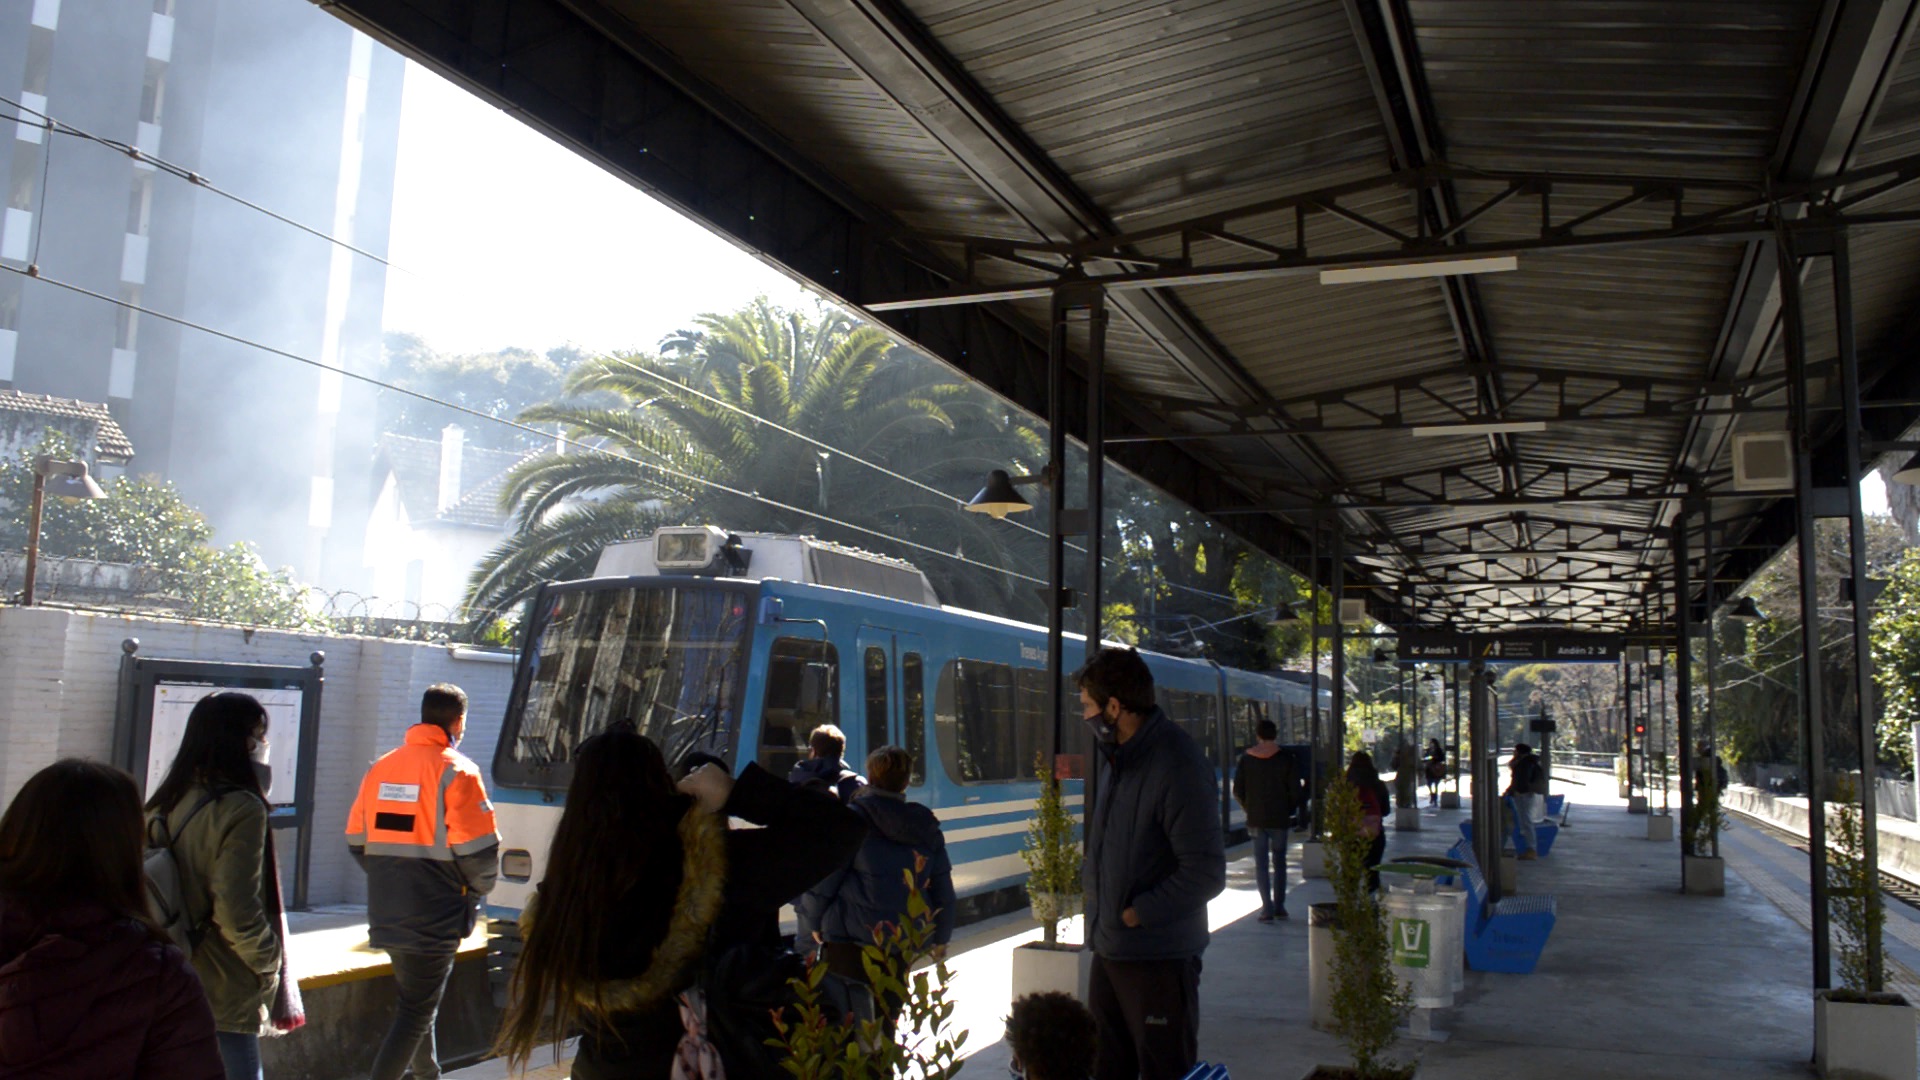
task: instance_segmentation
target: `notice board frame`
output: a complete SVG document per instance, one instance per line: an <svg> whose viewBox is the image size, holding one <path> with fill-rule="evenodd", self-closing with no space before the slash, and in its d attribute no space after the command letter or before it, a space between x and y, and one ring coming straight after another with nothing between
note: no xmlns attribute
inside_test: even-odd
<svg viewBox="0 0 1920 1080"><path fill-rule="evenodd" d="M115 718L113 761L133 774L143 787L151 744L155 690L163 683L190 683L212 686L223 692L275 689L301 690L298 748L293 805L269 807L269 828L297 830L291 910L307 909L320 715L325 679L325 652L311 653L308 666L194 660L138 656L138 638L123 640Z"/></svg>

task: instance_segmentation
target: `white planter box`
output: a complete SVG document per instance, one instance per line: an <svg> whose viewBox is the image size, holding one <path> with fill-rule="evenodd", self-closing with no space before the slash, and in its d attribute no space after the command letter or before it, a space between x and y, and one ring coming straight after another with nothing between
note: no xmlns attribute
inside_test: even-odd
<svg viewBox="0 0 1920 1080"><path fill-rule="evenodd" d="M1034 993L1054 991L1071 994L1084 1004L1088 999L1092 950L1084 946L1055 946L1050 948L1038 943L1030 943L1014 949L1012 961L1012 996L1016 998Z"/></svg>
<svg viewBox="0 0 1920 1080"><path fill-rule="evenodd" d="M1413 806L1396 807L1394 819L1394 828L1398 831L1421 831L1420 808Z"/></svg>
<svg viewBox="0 0 1920 1080"><path fill-rule="evenodd" d="M1831 1001L1817 992L1815 996L1815 1056L1818 1075L1836 1080L1908 1080L1920 1072L1920 1062L1916 1056L1916 1012L1905 1004L1874 1004Z"/></svg>
<svg viewBox="0 0 1920 1080"><path fill-rule="evenodd" d="M1628 796L1628 813L1633 814L1647 814L1649 810L1648 797L1641 795Z"/></svg>
<svg viewBox="0 0 1920 1080"><path fill-rule="evenodd" d="M1674 839L1675 833L1674 820L1671 815L1661 814L1656 814L1648 816L1647 829L1647 839L1651 841L1670 842Z"/></svg>
<svg viewBox="0 0 1920 1080"><path fill-rule="evenodd" d="M1303 879L1326 878L1324 845L1320 841L1308 839L1301 843L1301 864Z"/></svg>
<svg viewBox="0 0 1920 1080"><path fill-rule="evenodd" d="M1724 861L1719 857L1684 855L1683 860L1683 892L1692 895L1724 896L1725 891Z"/></svg>
<svg viewBox="0 0 1920 1080"><path fill-rule="evenodd" d="M1458 809L1462 806L1460 793L1451 791L1443 791L1440 796L1440 808L1445 809Z"/></svg>

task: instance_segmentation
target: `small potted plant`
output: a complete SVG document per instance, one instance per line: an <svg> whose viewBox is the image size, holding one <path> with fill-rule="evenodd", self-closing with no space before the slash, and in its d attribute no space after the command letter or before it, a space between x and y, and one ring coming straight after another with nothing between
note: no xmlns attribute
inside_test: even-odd
<svg viewBox="0 0 1920 1080"><path fill-rule="evenodd" d="M1709 768L1696 772L1695 804L1682 810L1683 876L1683 890L1686 894L1721 896L1725 891L1724 863L1720 856L1713 854L1713 838L1717 829L1725 825L1720 803L1715 769Z"/></svg>
<svg viewBox="0 0 1920 1080"><path fill-rule="evenodd" d="M1365 830L1358 792L1342 778L1330 783L1325 796L1327 871L1335 895L1332 963L1330 967L1331 1029L1347 1048L1351 1063L1346 1066L1317 1066L1305 1080L1412 1080L1418 1064L1395 1061L1383 1056L1394 1042L1398 1026L1411 1008L1408 993L1390 967L1391 945L1385 913L1368 889L1366 858L1372 839Z"/></svg>
<svg viewBox="0 0 1920 1080"><path fill-rule="evenodd" d="M1841 988L1815 991L1815 1057L1819 1076L1907 1080L1920 1072L1915 1040L1915 1013L1901 994L1885 992L1880 971L1873 970L1871 956L1878 952L1885 916L1879 901L1878 874L1866 860L1865 821L1853 782L1843 778L1834 790L1835 816L1830 865L1832 907L1839 948Z"/></svg>
<svg viewBox="0 0 1920 1080"><path fill-rule="evenodd" d="M1057 989L1086 1000L1092 953L1087 947L1060 944L1058 924L1080 912L1084 893L1081 878L1082 855L1073 820L1065 805L1056 771L1048 767L1045 755L1036 755L1035 774L1040 783L1040 791L1021 855L1029 870L1027 888L1033 917L1043 924L1043 940L1016 948L1013 960L1014 996Z"/></svg>

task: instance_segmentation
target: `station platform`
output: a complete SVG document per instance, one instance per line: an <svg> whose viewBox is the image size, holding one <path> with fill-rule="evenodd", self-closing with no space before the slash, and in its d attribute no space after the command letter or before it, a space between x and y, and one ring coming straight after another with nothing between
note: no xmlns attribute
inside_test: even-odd
<svg viewBox="0 0 1920 1080"><path fill-rule="evenodd" d="M1434 1013L1434 1026L1451 1036L1443 1043L1401 1041L1394 1054L1421 1062L1421 1080L1533 1080L1537 1078L1729 1078L1806 1077L1813 1047L1807 930L1782 907L1788 891L1754 867L1756 857L1787 867L1797 851L1754 830L1733 830L1747 855L1729 851L1726 897L1689 897L1679 893L1679 846L1645 840L1645 820L1595 785L1569 789L1570 823L1548 859L1519 863L1519 892L1555 894L1559 919L1535 973L1524 976L1470 972L1456 1007ZM1248 846L1229 849L1229 888L1209 906L1214 939L1203 961L1201 1057L1228 1065L1233 1077L1290 1079L1343 1060L1337 1039L1308 1025L1306 905L1332 898L1327 882L1300 879L1297 844L1290 849L1288 920L1261 925ZM1010 1056L1002 1038L1015 945L1039 939L1039 929L1022 912L961 928L953 949L955 1025L969 1030L967 1074L1001 1075ZM1468 810L1422 809L1420 832L1389 830L1389 855L1441 853L1457 839ZM355 957L363 947L348 924L307 933L331 935L333 955ZM447 1072L464 1080L508 1080L504 1062L488 1060ZM567 1076L566 1061L541 1053L528 1076L549 1080ZM391 1003L390 984L372 977L385 958L374 952L356 970ZM351 1036L370 1044L385 1027L380 1024Z"/></svg>

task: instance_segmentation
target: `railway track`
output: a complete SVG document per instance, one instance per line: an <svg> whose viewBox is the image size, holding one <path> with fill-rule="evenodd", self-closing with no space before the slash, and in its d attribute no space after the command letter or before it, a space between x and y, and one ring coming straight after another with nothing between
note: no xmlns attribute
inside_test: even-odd
<svg viewBox="0 0 1920 1080"><path fill-rule="evenodd" d="M1809 852L1808 839L1804 836L1783 828L1772 822L1735 809L1728 808L1724 812L1762 833L1773 836L1804 854ZM1887 895L1916 910L1920 910L1920 885L1880 869L1878 876L1881 889Z"/></svg>

